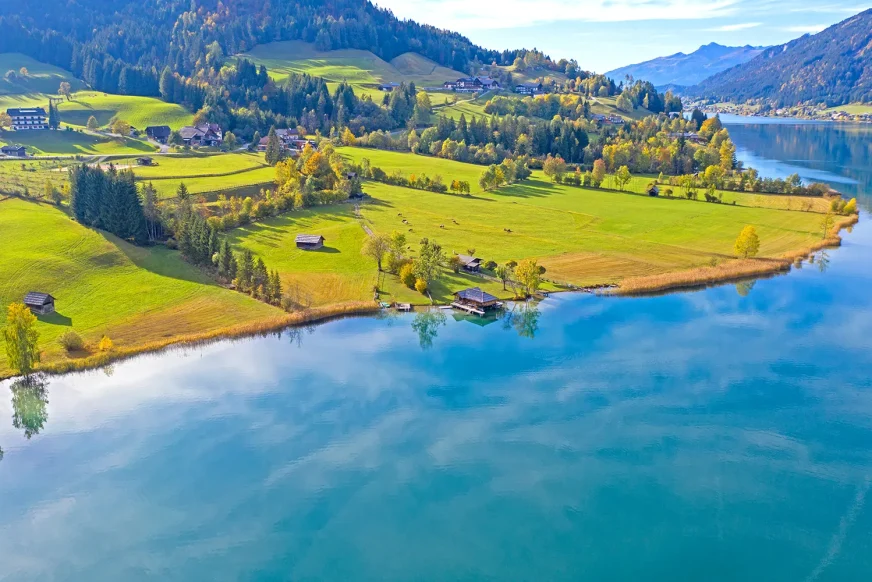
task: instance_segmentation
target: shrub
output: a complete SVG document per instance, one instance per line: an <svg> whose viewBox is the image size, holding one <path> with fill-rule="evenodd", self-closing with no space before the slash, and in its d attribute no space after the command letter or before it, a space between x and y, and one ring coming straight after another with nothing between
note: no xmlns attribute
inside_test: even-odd
<svg viewBox="0 0 872 582"><path fill-rule="evenodd" d="M454 273L459 273L461 265L461 261L459 256L453 254L448 260L448 265Z"/></svg>
<svg viewBox="0 0 872 582"><path fill-rule="evenodd" d="M856 198L853 198L849 201L848 201L842 209L842 212L846 215L851 215L857 213L857 203Z"/></svg>
<svg viewBox="0 0 872 582"><path fill-rule="evenodd" d="M422 294L426 292L427 290L427 284L425 280L419 278L415 282L414 286L415 290Z"/></svg>
<svg viewBox="0 0 872 582"><path fill-rule="evenodd" d="M81 336L74 331L70 330L60 336L58 339L59 344L68 352L80 351L84 349L84 341Z"/></svg>
<svg viewBox="0 0 872 582"><path fill-rule="evenodd" d="M172 250L174 250L178 249L178 245L176 240L172 238L169 238L166 242L166 247Z"/></svg>
<svg viewBox="0 0 872 582"><path fill-rule="evenodd" d="M401 267L399 271L399 278L402 284L406 285L409 289L415 288L416 283L416 279L414 271L414 266L410 261Z"/></svg>
<svg viewBox="0 0 872 582"><path fill-rule="evenodd" d="M98 345L98 350L102 352L107 352L112 350L113 346L113 342L109 337L104 335L101 339Z"/></svg>

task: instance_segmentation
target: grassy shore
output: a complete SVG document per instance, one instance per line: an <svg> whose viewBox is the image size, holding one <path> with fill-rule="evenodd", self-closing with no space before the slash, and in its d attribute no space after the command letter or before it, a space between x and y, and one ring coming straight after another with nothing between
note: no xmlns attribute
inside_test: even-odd
<svg viewBox="0 0 872 582"><path fill-rule="evenodd" d="M414 257L424 236L440 243L448 255L462 252L500 263L534 257L547 269L545 289L618 285L618 293L632 294L654 292L762 275L787 269L795 258L839 242L837 231L855 217L842 219L828 238L821 240L819 226L826 202L817 200L812 211L785 201L791 197L730 193L737 205L640 196L650 178L636 177L626 193L553 184L538 171L529 180L488 193L476 186L483 167L424 156L347 147L342 154L357 161L365 157L384 170L470 181L474 186L472 196L440 194L371 182L363 184L368 197L359 204L348 203L293 212L233 230L225 235L237 249L248 248L281 274L285 288L309 314L288 316L280 310L224 288L164 247L139 248L78 225L59 209L16 199L0 200L0 273L0 305L5 306L32 290L51 292L58 300L58 314L39 320L46 369L65 370L100 364L106 360L183 341L196 341L281 327L312 315L372 309L375 288L381 300L419 304L446 303L458 289L477 285L504 299L511 296L495 278L446 271L426 296L403 286L394 274L378 273L374 262L359 252L369 233L403 232L407 237L407 256ZM182 180L193 191L225 191L237 181L247 186L272 179L273 172L256 153L161 157L156 167L134 168L140 180L151 180L164 193L171 195ZM737 234L749 223L756 227L761 239L759 259L736 261L732 248ZM56 339L70 328L84 337L90 348L81 354L66 355ZM65 176L54 161L25 162L36 185L46 178ZM296 234L324 234L325 249L309 253L295 248ZM93 348L105 333L117 346L107 356ZM22 171L20 162L0 165L11 177ZM4 355L0 355L0 376L7 374Z"/></svg>

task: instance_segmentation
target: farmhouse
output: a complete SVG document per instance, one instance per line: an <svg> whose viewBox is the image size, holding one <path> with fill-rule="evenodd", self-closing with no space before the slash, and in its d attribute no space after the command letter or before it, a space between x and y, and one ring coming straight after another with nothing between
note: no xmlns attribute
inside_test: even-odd
<svg viewBox="0 0 872 582"><path fill-rule="evenodd" d="M308 141L301 136L297 130L293 129L277 129L276 134L279 139L280 145L280 150L285 151L298 152L303 150ZM265 152L269 141L268 136L261 138L257 147L258 151Z"/></svg>
<svg viewBox="0 0 872 582"><path fill-rule="evenodd" d="M526 95L534 95L542 93L543 87L541 83L522 83L517 85L516 85L514 89L515 93Z"/></svg>
<svg viewBox="0 0 872 582"><path fill-rule="evenodd" d="M445 90L450 91L455 91L457 87L457 82L453 81L447 81L443 84L442 88Z"/></svg>
<svg viewBox="0 0 872 582"><path fill-rule="evenodd" d="M55 312L55 298L49 294L40 292L30 292L25 295L24 304L34 313L40 315L49 314Z"/></svg>
<svg viewBox="0 0 872 582"><path fill-rule="evenodd" d="M468 93L477 92L483 90L496 90L500 89L500 85L498 81L488 77L466 77L458 79L456 82L446 82L442 87L457 92Z"/></svg>
<svg viewBox="0 0 872 582"><path fill-rule="evenodd" d="M482 259L462 254L457 254L459 261L460 259L460 264L463 269L470 272L476 272L480 271L482 263Z"/></svg>
<svg viewBox="0 0 872 582"><path fill-rule="evenodd" d="M303 250L317 250L323 248L325 238L321 235L313 235L301 234L296 236L295 241L297 248Z"/></svg>
<svg viewBox="0 0 872 582"><path fill-rule="evenodd" d="M618 115L612 114L606 117L606 122L612 124L622 124L624 123L624 119L620 116Z"/></svg>
<svg viewBox="0 0 872 582"><path fill-rule="evenodd" d="M47 115L45 109L41 107L35 108L11 108L7 109L7 113L10 117L12 122L12 128L15 130L37 130L48 129Z"/></svg>
<svg viewBox="0 0 872 582"><path fill-rule="evenodd" d="M24 146L16 145L5 145L0 148L0 153L6 156L23 158L26 157L26 150Z"/></svg>
<svg viewBox="0 0 872 582"><path fill-rule="evenodd" d="M201 146L214 147L220 146L223 141L223 133L219 125L211 123L194 126L186 126L181 128L180 132L184 145L195 147Z"/></svg>
<svg viewBox="0 0 872 582"><path fill-rule="evenodd" d="M399 83L390 82L392 83L387 83L379 84L378 87L379 90L385 92L392 92L395 88L399 87Z"/></svg>
<svg viewBox="0 0 872 582"><path fill-rule="evenodd" d="M472 313L483 315L488 311L502 306L498 298L476 287L456 292L454 295L455 300L452 304L453 307Z"/></svg>
<svg viewBox="0 0 872 582"><path fill-rule="evenodd" d="M162 144L166 144L171 134L171 130L169 126L148 126L145 130L148 138Z"/></svg>

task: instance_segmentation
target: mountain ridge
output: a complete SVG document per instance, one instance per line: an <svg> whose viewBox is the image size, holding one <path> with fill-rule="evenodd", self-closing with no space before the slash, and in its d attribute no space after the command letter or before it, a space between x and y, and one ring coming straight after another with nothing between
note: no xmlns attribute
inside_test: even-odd
<svg viewBox="0 0 872 582"><path fill-rule="evenodd" d="M627 75L652 82L656 86L692 86L719 72L748 61L754 58L764 51L766 47L742 46L727 46L712 42L701 46L697 50L690 53L680 52L611 70L605 74L615 79L623 78Z"/></svg>
<svg viewBox="0 0 872 582"><path fill-rule="evenodd" d="M706 99L743 102L755 99L766 100L777 106L797 105L801 103L821 103L831 106L852 102L872 102L872 9L868 9L813 35L806 34L785 44L770 47L753 59L720 72L702 81L688 90L688 94Z"/></svg>

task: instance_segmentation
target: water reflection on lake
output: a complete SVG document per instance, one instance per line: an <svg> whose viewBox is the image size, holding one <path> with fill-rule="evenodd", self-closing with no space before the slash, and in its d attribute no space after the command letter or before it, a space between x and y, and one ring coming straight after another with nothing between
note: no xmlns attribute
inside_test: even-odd
<svg viewBox="0 0 872 582"><path fill-rule="evenodd" d="M348 319L272 336L144 356L98 371L33 382L0 384L0 541L0 581L121 580L546 580L867 581L872 570L872 505L867 499L872 478L872 228L863 220L840 249L818 253L813 262L787 275L689 293L646 298L607 298L581 294L554 296L540 303L516 305L489 321L438 311Z"/></svg>

